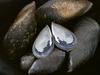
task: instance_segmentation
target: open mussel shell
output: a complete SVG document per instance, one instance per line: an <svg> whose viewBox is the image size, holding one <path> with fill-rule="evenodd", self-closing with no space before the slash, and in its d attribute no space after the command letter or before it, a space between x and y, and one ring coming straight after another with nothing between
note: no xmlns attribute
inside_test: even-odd
<svg viewBox="0 0 100 75"><path fill-rule="evenodd" d="M21 65L21 69L24 70L28 70L31 66L35 59L35 57L31 54L26 55L22 56L20 62L21 60L21 64L19 65Z"/></svg>
<svg viewBox="0 0 100 75"><path fill-rule="evenodd" d="M100 28L97 22L94 20L90 18L86 18L88 17L81 19L77 25L75 27L75 31L74 29L75 33L76 37L77 35L78 42L76 47L72 49L72 50L69 54L69 59L70 59L68 68L69 68L68 72L71 72L81 64L81 66L83 62L84 63L90 58L94 55L98 42L99 37L100 33Z"/></svg>
<svg viewBox="0 0 100 75"><path fill-rule="evenodd" d="M48 25L46 26L45 26L36 39L33 45L32 50L34 55L38 58L46 57L47 56L53 51L54 45L53 41L52 34Z"/></svg>
<svg viewBox="0 0 100 75"><path fill-rule="evenodd" d="M34 60L34 62L30 68L28 72L29 75L35 75L33 74L39 75L43 75L41 74L45 75L43 74L47 75L48 73L52 73L58 70L62 65L64 61L65 57L65 52L62 51L58 49L55 49L51 54L44 58L37 59L35 62Z"/></svg>
<svg viewBox="0 0 100 75"><path fill-rule="evenodd" d="M52 22L51 29L52 29L52 33L54 38L55 45L59 48L67 52L70 51L70 48L74 47L77 42L76 36L69 30L66 28L58 24Z"/></svg>
<svg viewBox="0 0 100 75"><path fill-rule="evenodd" d="M30 43L31 45L32 40L33 40L36 28L36 22L34 13L35 11L35 3L33 0L33 2L25 6L18 15L16 20L15 21L6 34L3 42L4 44L5 49L6 47L6 51L5 51L10 57L10 59L16 59L16 58L21 56L26 52L29 45Z"/></svg>
<svg viewBox="0 0 100 75"><path fill-rule="evenodd" d="M41 6L37 9L36 14L37 21L39 24L43 24L44 26L45 22L47 24L52 21L56 22L57 23L61 23L59 24L66 22L71 19L79 16L87 12L92 6L93 5L90 1L86 0L51 0L47 2Z"/></svg>

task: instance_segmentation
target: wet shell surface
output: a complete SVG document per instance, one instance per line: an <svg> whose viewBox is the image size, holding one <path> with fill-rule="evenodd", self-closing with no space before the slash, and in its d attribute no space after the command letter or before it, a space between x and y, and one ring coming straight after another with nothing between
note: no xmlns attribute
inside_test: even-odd
<svg viewBox="0 0 100 75"><path fill-rule="evenodd" d="M33 45L32 50L33 54L38 58L45 57L49 55L53 50L54 46L52 34L50 29L48 25L46 26L45 26L36 39Z"/></svg>
<svg viewBox="0 0 100 75"><path fill-rule="evenodd" d="M49 22L53 21L57 23L62 23L66 22L71 19L82 15L88 11L92 6L93 5L90 1L86 0L50 0L44 4L37 9L36 14L37 21L40 25L43 24L43 25L46 24L51 23Z"/></svg>
<svg viewBox="0 0 100 75"><path fill-rule="evenodd" d="M71 32L71 31L64 27L58 24L52 22L52 26L51 24L52 28L51 26L53 36L54 38L55 45L59 48L67 52L71 50L70 49L71 47L72 49L73 45L74 47L77 42L76 35L75 37L74 33Z"/></svg>
<svg viewBox="0 0 100 75"><path fill-rule="evenodd" d="M50 74L50 75L56 72L59 74L60 69L64 71L62 72L61 70L61 74L70 74L67 72L73 72L76 68L85 63L94 55L99 39L100 32L100 28L97 22L94 20L90 18L86 17L82 18L80 17L77 22L79 22L77 24L73 23L74 25L72 28L73 32L72 32L68 29L62 26L62 25L66 24L67 25L71 25L68 23L69 19L72 23L72 19L80 16L87 12L92 6L93 4L89 1L88 0L34 0L32 3L26 5L18 15L13 24L8 31L3 41L4 47L6 47L5 51L10 57L7 58L12 59L13 59L15 63L20 59L20 65L22 70L23 68L24 72L25 73L20 72L20 70L17 70L16 67L12 67L8 61L5 61L1 59L1 54L0 57L0 75L36 75L45 75ZM40 29L40 30L37 31L40 32L35 41L33 41L35 36L34 35L36 32L36 26L37 24ZM31 51L30 48L32 48L32 53L30 53L29 55L25 55L29 53L26 53ZM34 1L37 3L37 6L36 6ZM42 31L39 31L41 30L42 28ZM37 11L36 8L36 7L37 7ZM1 53L3 56L2 52ZM4 58L6 57L5 55ZM17 65L19 64L18 62ZM35 19L36 17L36 21Z"/></svg>
<svg viewBox="0 0 100 75"><path fill-rule="evenodd" d="M65 52L62 51L58 49L55 49L51 54L44 58L37 59L32 65L29 70L28 73L29 75L38 74L46 74L54 72L58 70L64 61L65 57Z"/></svg>
<svg viewBox="0 0 100 75"><path fill-rule="evenodd" d="M100 28L97 22L94 20L90 18L85 17L87 18L82 18L79 22L79 23L75 25L75 32L74 32L77 37L78 41L78 42L75 48L72 48L72 50L69 54L70 61L69 62L68 68L69 68L68 72L71 72L76 68L81 65L83 64L81 63L85 63L88 59L89 61L89 57L90 59L94 54L98 43L100 32Z"/></svg>
<svg viewBox="0 0 100 75"><path fill-rule="evenodd" d="M11 59L16 59L18 57L22 56L25 52L27 49L29 45L32 41L33 40L36 28L36 22L34 13L35 11L35 3L33 0L33 2L25 6L18 15L16 20L15 21L6 34L3 43L4 41L4 47L8 48L7 49L7 51L6 51L8 55L9 55Z"/></svg>
<svg viewBox="0 0 100 75"><path fill-rule="evenodd" d="M67 53L60 48L61 49L54 48L53 51L44 58L41 58L37 59L32 63L31 64L30 69L29 67L28 73L29 75L38 74L46 74L53 73L58 70L59 70L59 68L63 63L63 62L67 64L63 66L66 66L67 67L66 70L66 72L71 72L73 71L78 67L84 63L88 60L94 55L96 48L96 47L98 43L100 32L100 28L98 24L95 20L91 19L92 18L84 17L86 18L81 18L81 20L78 20L80 21L76 24L74 29L72 30L74 30L74 34L77 38L78 41L75 47L73 47L69 50L72 50L68 52L68 56ZM57 29L61 28L62 29L62 25L61 27L57 24L57 26L55 26L60 28L57 28ZM66 61L64 60L67 58L69 58ZM54 41L56 40L53 40L54 44L56 43ZM45 26L44 30L46 28ZM51 23L54 24L56 23ZM53 34L53 31L51 31L52 32ZM59 45L58 48L60 47ZM52 30L52 28L50 29ZM54 30L56 30L55 28ZM60 31L62 30L60 30L58 30ZM68 57L66 57L67 55ZM44 31L43 32L44 34Z"/></svg>

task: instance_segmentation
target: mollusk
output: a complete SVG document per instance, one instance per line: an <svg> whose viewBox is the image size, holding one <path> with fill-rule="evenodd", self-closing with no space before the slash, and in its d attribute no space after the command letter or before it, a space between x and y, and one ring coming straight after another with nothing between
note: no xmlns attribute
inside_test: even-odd
<svg viewBox="0 0 100 75"><path fill-rule="evenodd" d="M45 57L49 55L53 50L54 49L54 45L53 41L52 34L48 25L46 26L45 26L36 39L33 45L32 50L34 55L39 58L41 57Z"/></svg>
<svg viewBox="0 0 100 75"><path fill-rule="evenodd" d="M25 6L18 15L16 20L15 20L13 24L9 29L4 38L3 44L4 42L4 47L7 49L6 52L9 56L10 58L8 59L14 60L18 59L17 58L22 56L26 51L31 43L32 43L34 35L36 30L36 26L37 24L35 18L35 3L33 0L33 2Z"/></svg>
<svg viewBox="0 0 100 75"><path fill-rule="evenodd" d="M76 68L84 63L86 63L86 61L90 59L94 54L96 50L97 45L99 40L100 32L100 28L98 23L94 20L90 18L86 17L84 18L83 18L78 22L79 23L74 26L77 28L74 28L74 32L77 37L78 41L76 46L75 47L70 50L72 50L69 54L69 63L68 68L69 68L68 72L71 72Z"/></svg>
<svg viewBox="0 0 100 75"><path fill-rule="evenodd" d="M36 14L37 22L40 24L39 27L42 23L42 25L47 24L50 22L54 21L54 22L62 24L62 23L66 22L71 19L77 17L81 16L82 15L88 11L92 6L93 5L92 2L91 2L87 0L50 0L48 1L41 6L37 9Z"/></svg>
<svg viewBox="0 0 100 75"><path fill-rule="evenodd" d="M71 48L74 46L75 46L76 42L77 42L76 37L74 34L74 33L71 32L71 31L64 27L58 24L54 23L52 23L51 27L52 25L51 29L52 27L52 32L54 39L55 45L59 48L68 52L70 49Z"/></svg>
<svg viewBox="0 0 100 75"><path fill-rule="evenodd" d="M39 58L48 56L53 50L54 48L54 44L59 48L67 52L71 49L69 48L72 48L76 43L76 37L71 31L67 29L62 26L52 22L51 29L51 31L48 25L46 26L45 27L40 33L36 39L33 45L32 50L34 55Z"/></svg>

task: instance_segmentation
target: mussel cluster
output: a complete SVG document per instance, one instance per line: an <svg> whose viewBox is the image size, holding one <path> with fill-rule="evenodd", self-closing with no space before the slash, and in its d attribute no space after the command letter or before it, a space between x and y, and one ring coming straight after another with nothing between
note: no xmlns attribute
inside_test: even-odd
<svg viewBox="0 0 100 75"><path fill-rule="evenodd" d="M92 6L94 4L93 3L87 0L44 0L43 3L40 1L42 1L42 0L34 0L23 8L18 15L14 22L9 29L7 33L6 33L3 41L3 45L6 51L5 51L8 57L9 62L10 61L13 61L14 63L19 62L19 58L20 60L20 65L21 69L25 71L30 75L39 74L39 75L46 74L51 74L57 71L59 71L64 65L64 70L67 74L67 72L71 72L78 67L84 63L94 55L98 43L100 31L99 24L94 20L93 19L83 15L88 12ZM37 5L40 3L37 2L40 2L43 4Z"/></svg>

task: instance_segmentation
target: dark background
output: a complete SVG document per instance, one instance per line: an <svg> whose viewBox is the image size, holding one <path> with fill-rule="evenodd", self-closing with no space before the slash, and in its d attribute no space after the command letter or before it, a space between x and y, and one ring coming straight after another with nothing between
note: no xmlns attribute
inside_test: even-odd
<svg viewBox="0 0 100 75"><path fill-rule="evenodd" d="M1 57L3 53L2 50L3 52L2 45L2 40L9 27L13 22L18 13L24 6L32 1L33 0L0 0L0 53ZM68 75L100 75L100 42L99 42L96 52L94 56L95 57L93 57L85 64L84 65L77 69L73 72ZM92 8L86 15L93 18L94 19L100 24L100 0L89 0L94 4ZM44 3L41 1L46 1L47 0L40 0L41 2L40 3L40 4ZM64 75L63 73L62 75Z"/></svg>

